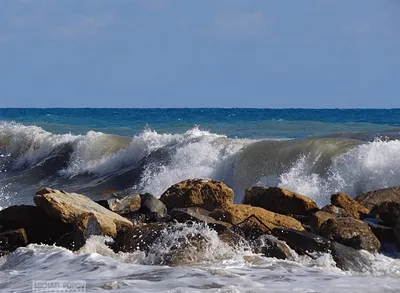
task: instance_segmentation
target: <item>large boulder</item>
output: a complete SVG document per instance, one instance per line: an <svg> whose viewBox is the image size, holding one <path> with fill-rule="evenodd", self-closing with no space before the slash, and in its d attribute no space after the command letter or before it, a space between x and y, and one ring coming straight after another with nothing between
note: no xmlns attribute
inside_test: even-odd
<svg viewBox="0 0 400 293"><path fill-rule="evenodd" d="M309 198L302 195L282 188L276 187L270 187L254 186L256 187L248 188L245 192L245 196L243 200L243 204L247 204L253 206L260 207L273 212L288 215L288 214L301 215L309 214L318 210L318 206L314 201Z"/></svg>
<svg viewBox="0 0 400 293"><path fill-rule="evenodd" d="M13 230L8 231L0 233L0 251L12 251L19 247L28 245L28 241L27 236L24 229L22 227L21 229Z"/></svg>
<svg viewBox="0 0 400 293"><path fill-rule="evenodd" d="M253 253L260 253L266 257L273 257L279 259L284 259L293 260L295 259L295 255L290 248L285 242L280 240L274 236L270 235L263 235L251 242L251 246Z"/></svg>
<svg viewBox="0 0 400 293"><path fill-rule="evenodd" d="M367 192L363 194L356 197L355 200L364 206L368 209L371 210L374 206L386 201L388 201L400 203L400 187L391 187L389 188L381 189Z"/></svg>
<svg viewBox="0 0 400 293"><path fill-rule="evenodd" d="M222 208L233 203L234 199L234 191L223 182L209 179L189 179L173 185L166 190L159 199L166 205L169 211L174 208L199 207L211 211L218 208Z"/></svg>
<svg viewBox="0 0 400 293"><path fill-rule="evenodd" d="M255 207L243 204L234 204L222 209L215 210L209 215L219 221L227 222L233 225L239 225L246 238L258 238L261 234L270 233L275 227L287 227L299 230L304 230L304 229L300 222L294 218L269 211L259 207Z"/></svg>
<svg viewBox="0 0 400 293"><path fill-rule="evenodd" d="M369 211L369 209L368 209L353 199L348 195L344 193L340 192L339 193L333 194L331 197L331 203L336 206L344 209L345 210L355 218L357 219L364 218L368 215Z"/></svg>
<svg viewBox="0 0 400 293"><path fill-rule="evenodd" d="M332 256L335 262L337 267L343 270L350 271L363 272L369 269L372 264L371 260L367 256L363 254L363 252L336 242L332 242L330 248Z"/></svg>
<svg viewBox="0 0 400 293"><path fill-rule="evenodd" d="M114 241L111 245L111 248L116 252L132 252L140 250L141 251L148 251L153 244L156 239L160 236L163 230L167 228L167 224L160 222L156 222L152 223L147 223L139 224L131 228L123 230L119 230L117 235Z"/></svg>
<svg viewBox="0 0 400 293"><path fill-rule="evenodd" d="M323 223L330 219L334 219L338 217L334 214L329 212L323 211L319 211L315 213L313 213L310 217L310 224L313 231L318 232L320 229Z"/></svg>
<svg viewBox="0 0 400 293"><path fill-rule="evenodd" d="M115 237L118 230L128 229L133 226L132 222L125 218L111 211L96 203L84 195L73 193L68 193L63 191L46 188L46 189L41 190L35 195L34 200L35 204L44 211L51 217L57 220L61 220L65 223L74 224L81 215L87 213L92 213L100 224L105 234L109 236Z"/></svg>
<svg viewBox="0 0 400 293"><path fill-rule="evenodd" d="M72 231L72 225L63 222L53 218L48 215L36 206L21 205L19 206L12 206L0 211L0 223L4 228L5 230L9 230L23 228L27 235L28 243L35 243L52 245L64 234Z"/></svg>
<svg viewBox="0 0 400 293"><path fill-rule="evenodd" d="M331 219L325 222L322 226L320 230L320 234L324 237L329 239L354 248L359 249L364 249L370 252L377 252L380 247L380 243L369 227L367 223L356 219L351 217L345 217L341 218Z"/></svg>

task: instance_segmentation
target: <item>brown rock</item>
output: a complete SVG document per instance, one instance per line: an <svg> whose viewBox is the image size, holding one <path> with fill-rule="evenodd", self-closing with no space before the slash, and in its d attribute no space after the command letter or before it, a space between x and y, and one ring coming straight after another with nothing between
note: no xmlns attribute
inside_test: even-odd
<svg viewBox="0 0 400 293"><path fill-rule="evenodd" d="M378 218L386 225L391 227L395 226L396 223L399 218L400 220L400 203L387 201L381 203L373 208L374 212L376 212Z"/></svg>
<svg viewBox="0 0 400 293"><path fill-rule="evenodd" d="M355 200L364 206L368 209L371 210L374 206L386 201L388 201L400 203L400 187L389 187L391 188L387 188L378 190L370 191L356 197Z"/></svg>
<svg viewBox="0 0 400 293"><path fill-rule="evenodd" d="M333 214L338 217L352 217L352 215L344 209L336 206L334 205L327 205L322 208L321 207L321 211L328 212Z"/></svg>
<svg viewBox="0 0 400 293"><path fill-rule="evenodd" d="M55 219L60 220L66 223L74 224L81 215L87 213L92 213L97 219L106 235L113 236L117 236L117 230L127 229L133 226L132 222L113 212L105 208L83 195L72 193L67 193L63 191L48 189L40 191L34 198L34 201L37 206L44 211L51 217Z"/></svg>
<svg viewBox="0 0 400 293"><path fill-rule="evenodd" d="M211 211L218 208L222 208L230 204L233 204L234 196L234 191L222 182L209 179L188 179L190 180L183 181L176 184L167 189L162 195L160 199L166 206L168 210L172 210L174 208L199 207Z"/></svg>
<svg viewBox="0 0 400 293"><path fill-rule="evenodd" d="M323 223L330 219L335 219L337 216L335 214L323 211L319 211L313 214L312 214L310 222L311 226L313 230L314 231L318 232Z"/></svg>
<svg viewBox="0 0 400 293"><path fill-rule="evenodd" d="M320 234L324 237L329 239L357 249L364 249L370 252L376 252L380 247L380 243L369 227L367 223L356 219L351 217L342 217L344 218L339 218L327 220L320 228Z"/></svg>
<svg viewBox="0 0 400 293"><path fill-rule="evenodd" d="M64 223L62 221L54 219L49 216L44 212L35 206L22 205L20 206L12 206L0 211L0 224L4 226L4 228L9 230L14 229L24 228L28 238L28 243L41 243L51 245L64 234L72 231L72 225Z"/></svg>
<svg viewBox="0 0 400 293"><path fill-rule="evenodd" d="M355 218L357 219L364 218L368 215L369 211L369 209L368 209L353 199L348 195L344 193L338 192L340 193L333 194L331 197L331 203L336 206L344 209L345 210Z"/></svg>
<svg viewBox="0 0 400 293"><path fill-rule="evenodd" d="M7 251L12 251L22 246L27 246L28 242L27 236L24 229L22 227L21 229L13 230L0 233L0 250Z"/></svg>
<svg viewBox="0 0 400 293"><path fill-rule="evenodd" d="M254 207L243 204L234 204L223 209L216 209L209 215L219 221L224 221L237 226L241 222L240 227L247 238L256 238L263 234L271 232L275 227L287 227L299 230L304 230L304 229L300 222L291 217L272 212L259 207ZM249 219L248 218L253 215L259 219L259 220L253 217ZM241 224L246 218L248 220Z"/></svg>
<svg viewBox="0 0 400 293"><path fill-rule="evenodd" d="M287 215L289 214L304 215L318 210L317 204L309 198L299 194L282 188L276 187L266 187L256 186L246 190L244 199L243 200L243 204L247 204L252 206L261 207L267 210L278 213Z"/></svg>

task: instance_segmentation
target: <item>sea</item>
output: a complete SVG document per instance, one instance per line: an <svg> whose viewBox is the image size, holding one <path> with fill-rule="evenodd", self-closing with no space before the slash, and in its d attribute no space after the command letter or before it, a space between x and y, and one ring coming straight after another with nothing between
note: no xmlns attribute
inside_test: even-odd
<svg viewBox="0 0 400 293"><path fill-rule="evenodd" d="M33 204L34 192L43 187L51 187L84 194L97 200L109 191L149 192L158 197L172 184L191 178L211 178L223 181L235 191L235 202L240 203L246 188L257 185L285 187L314 199L320 207L329 203L331 194L341 191L353 196L372 190L400 185L400 109L215 109L211 108L197 109L60 109L2 109L0 111L0 210L12 205ZM160 240L149 252L115 253L105 244L112 239L97 236L92 238L76 253L60 247L32 244L0 258L0 292L37 292L36 282L83 282L85 292L374 292L400 292L400 254L371 254L363 252L373 263L360 271L341 271L329 254L318 254L314 260L306 256L296 256L296 261L284 261L251 253L247 246L233 248L220 241L216 232L202 225L180 227L176 232L163 233ZM163 265L162 258L181 239L200 232L207 240L207 253L193 254L191 263L172 267Z"/></svg>

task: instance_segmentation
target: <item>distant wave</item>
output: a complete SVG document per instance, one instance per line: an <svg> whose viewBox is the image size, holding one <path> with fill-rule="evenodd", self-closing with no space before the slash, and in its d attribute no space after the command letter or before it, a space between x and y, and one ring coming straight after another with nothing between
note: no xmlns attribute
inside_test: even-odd
<svg viewBox="0 0 400 293"><path fill-rule="evenodd" d="M18 123L0 122L0 176L2 187L1 192L4 198L8 190L24 190L29 186L36 188L47 185L84 192L90 195L96 195L107 189L130 189L149 192L159 195L172 184L188 178L204 177L222 180L231 186L236 192L236 201L240 201L245 188L258 184L282 186L304 194L313 198L321 204L328 202L330 194L337 191L343 191L353 195L368 190L398 185L400 181L400 140L376 140L369 142L346 138L315 138L299 140L266 140L232 139L225 136L194 128L179 134L161 134L151 130L146 130L132 138L89 131L86 135L52 134L36 126L26 126Z"/></svg>

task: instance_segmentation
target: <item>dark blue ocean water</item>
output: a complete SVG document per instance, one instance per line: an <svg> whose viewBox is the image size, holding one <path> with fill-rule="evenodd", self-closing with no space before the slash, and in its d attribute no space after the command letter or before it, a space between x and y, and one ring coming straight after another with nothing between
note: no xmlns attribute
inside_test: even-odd
<svg viewBox="0 0 400 293"><path fill-rule="evenodd" d="M202 129L208 130L214 133L223 134L229 137L248 138L300 138L313 136L334 135L352 136L356 133L371 133L375 135L396 134L400 125L400 109L236 109L214 109L210 108L202 109L63 109L4 109L0 110L0 120L21 122L25 125L37 125L48 131L55 133L62 133L83 134L90 130L100 131L106 133L128 136L132 136L148 128L164 133L181 133L197 125Z"/></svg>

